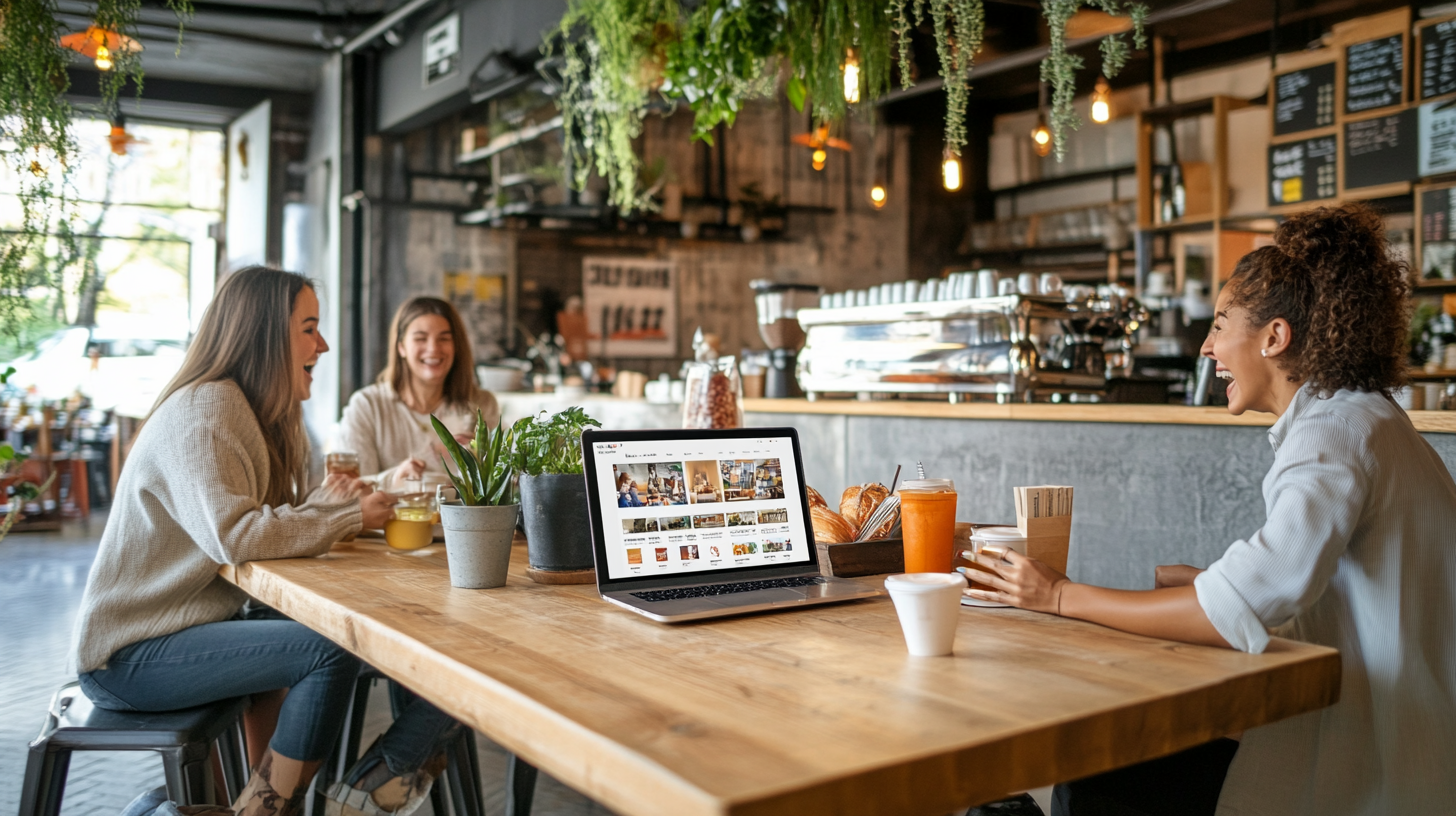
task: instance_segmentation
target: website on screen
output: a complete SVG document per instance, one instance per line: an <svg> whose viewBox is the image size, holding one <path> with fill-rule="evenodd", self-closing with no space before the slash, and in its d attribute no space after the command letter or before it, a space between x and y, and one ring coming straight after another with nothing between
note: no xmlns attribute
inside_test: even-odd
<svg viewBox="0 0 1456 816"><path fill-rule="evenodd" d="M593 443L608 562L608 580L808 561L812 542L805 537L799 476L794 471L793 444L789 437L754 439L672 440Z"/></svg>

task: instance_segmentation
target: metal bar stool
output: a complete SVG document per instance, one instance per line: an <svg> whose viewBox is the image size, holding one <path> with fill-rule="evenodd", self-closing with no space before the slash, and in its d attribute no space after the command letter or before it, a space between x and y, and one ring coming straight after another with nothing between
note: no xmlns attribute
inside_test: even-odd
<svg viewBox="0 0 1456 816"><path fill-rule="evenodd" d="M74 681L59 689L52 698L44 727L30 744L18 816L59 816L72 752L82 751L154 751L162 756L168 798L179 804L231 804L247 782L246 745L240 719L248 700L242 696L174 712L119 712L95 707ZM223 801L217 801L209 759L215 743L226 787Z"/></svg>

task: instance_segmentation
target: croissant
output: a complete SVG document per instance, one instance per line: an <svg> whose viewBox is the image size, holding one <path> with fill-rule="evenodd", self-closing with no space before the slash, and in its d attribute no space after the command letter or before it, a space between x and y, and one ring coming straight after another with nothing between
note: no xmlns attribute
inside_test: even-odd
<svg viewBox="0 0 1456 816"><path fill-rule="evenodd" d="M845 489L840 501L839 513L856 531L869 519L879 505L889 494L889 489L879 483L867 483Z"/></svg>
<svg viewBox="0 0 1456 816"><path fill-rule="evenodd" d="M817 506L827 508L827 503L820 493L812 487L806 486L808 500L811 507Z"/></svg>
<svg viewBox="0 0 1456 816"><path fill-rule="evenodd" d="M810 509L816 543L837 543L853 541L856 537L856 529L849 524L843 517L824 506L812 505Z"/></svg>

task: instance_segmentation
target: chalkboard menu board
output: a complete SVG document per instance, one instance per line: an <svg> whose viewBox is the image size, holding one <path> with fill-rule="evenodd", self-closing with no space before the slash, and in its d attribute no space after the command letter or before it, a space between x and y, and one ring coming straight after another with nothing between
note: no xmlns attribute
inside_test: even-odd
<svg viewBox="0 0 1456 816"><path fill-rule="evenodd" d="M1271 207L1334 197L1337 192L1337 137L1330 135L1281 144L1268 147L1268 176L1270 183L1268 203Z"/></svg>
<svg viewBox="0 0 1456 816"><path fill-rule="evenodd" d="M1421 30L1420 38L1421 56L1421 69L1419 98L1423 100L1456 92L1456 20L1424 26Z"/></svg>
<svg viewBox="0 0 1456 816"><path fill-rule="evenodd" d="M1336 63L1332 62L1276 75L1274 82L1275 92L1274 135L1284 135L1333 125L1335 120Z"/></svg>
<svg viewBox="0 0 1456 816"><path fill-rule="evenodd" d="M1410 181L1418 176L1418 109L1411 108L1394 114L1353 122L1346 122L1344 126L1344 189L1354 189Z"/></svg>
<svg viewBox="0 0 1456 816"><path fill-rule="evenodd" d="M1399 35L1379 38L1346 46L1346 75L1344 109L1348 115L1403 103L1404 72L1403 57L1403 38Z"/></svg>
<svg viewBox="0 0 1456 816"><path fill-rule="evenodd" d="M1437 189L1427 189L1420 192L1420 261L1422 278L1456 278L1456 193L1450 186Z"/></svg>

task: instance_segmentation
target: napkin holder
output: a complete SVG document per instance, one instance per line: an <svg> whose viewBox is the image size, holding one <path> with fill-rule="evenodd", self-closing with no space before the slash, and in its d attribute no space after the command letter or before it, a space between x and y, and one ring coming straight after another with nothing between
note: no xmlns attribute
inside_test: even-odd
<svg viewBox="0 0 1456 816"><path fill-rule="evenodd" d="M1017 528L1027 540L1027 554L1066 575L1069 555L1072 514L1072 487L1060 486L1033 486L1014 488L1017 514Z"/></svg>

